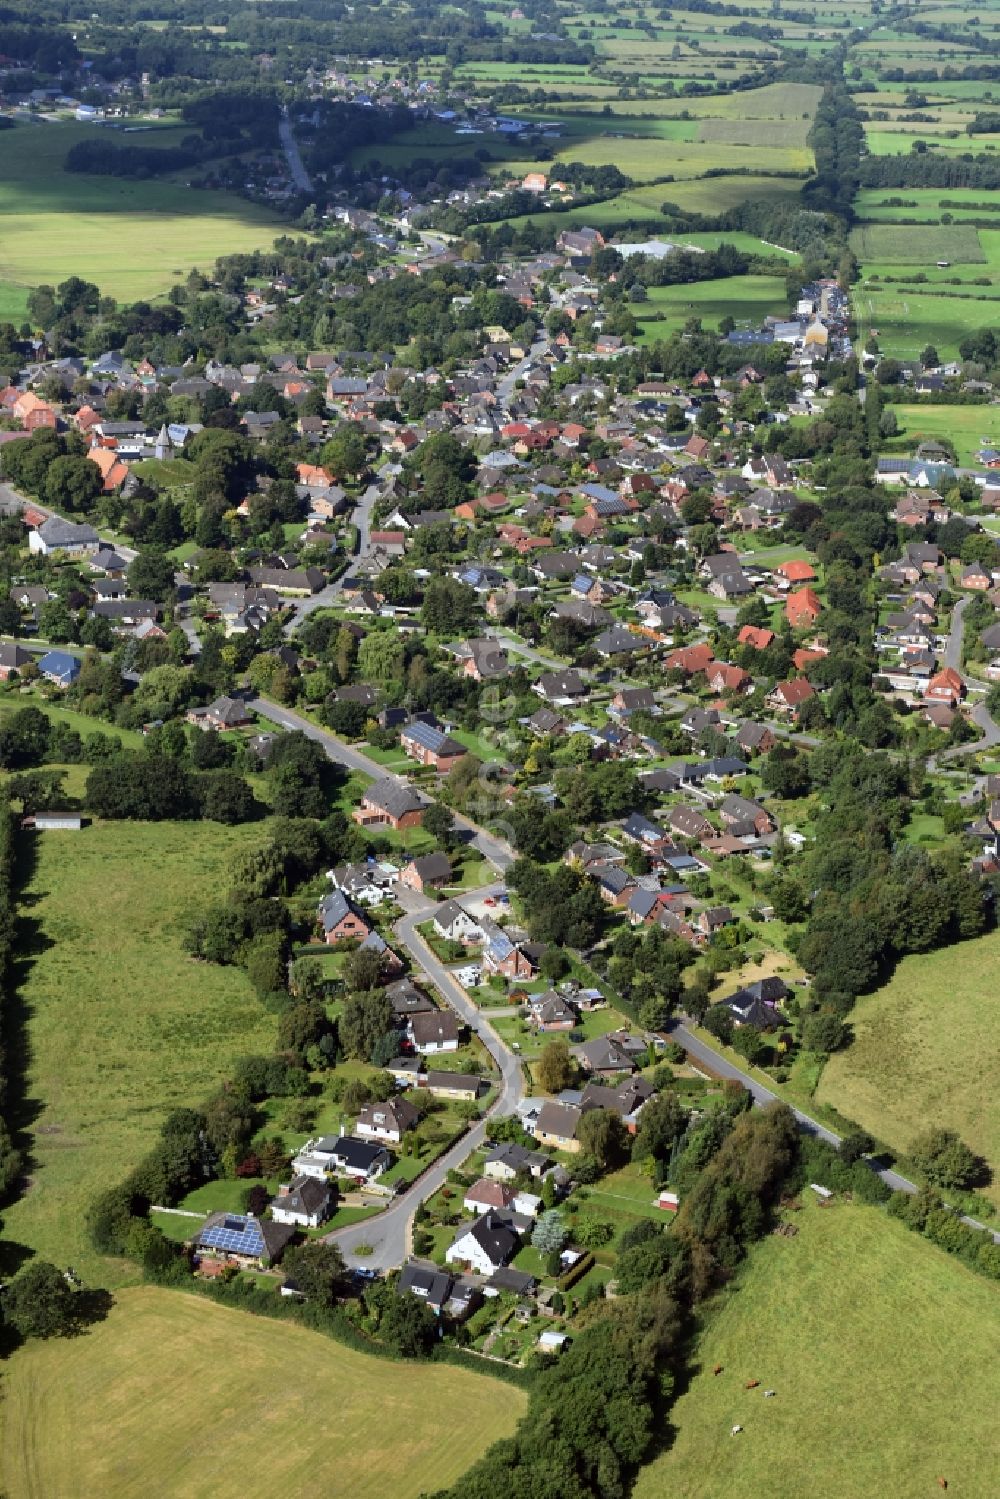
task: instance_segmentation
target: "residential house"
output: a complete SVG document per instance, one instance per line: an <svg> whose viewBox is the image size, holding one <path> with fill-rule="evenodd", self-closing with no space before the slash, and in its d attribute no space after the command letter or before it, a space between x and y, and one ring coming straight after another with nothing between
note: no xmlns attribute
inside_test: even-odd
<svg viewBox="0 0 1000 1499"><path fill-rule="evenodd" d="M425 804L422 798L403 781L395 777L388 777L375 782L362 793L361 803L352 814L353 819L362 826L387 826L397 831L419 826L422 820Z"/></svg>
<svg viewBox="0 0 1000 1499"><path fill-rule="evenodd" d="M372 927L363 911L356 906L343 891L335 889L323 898L318 907L318 919L325 942L329 945L336 945L345 940L363 941L372 933Z"/></svg>
<svg viewBox="0 0 1000 1499"><path fill-rule="evenodd" d="M444 852L435 852L414 859L403 867L399 877L399 882L408 888L421 893L447 885L453 879L450 858Z"/></svg>
<svg viewBox="0 0 1000 1499"><path fill-rule="evenodd" d="M551 1168L551 1159L545 1154L515 1143L502 1142L486 1155L483 1167L484 1176L511 1183L518 1175L527 1174L538 1180Z"/></svg>
<svg viewBox="0 0 1000 1499"><path fill-rule="evenodd" d="M38 661L38 670L45 679L60 687L66 688L73 684L80 675L81 667L79 658L67 652L54 650L46 653Z"/></svg>
<svg viewBox="0 0 1000 1499"><path fill-rule="evenodd" d="M444 1052L456 1052L459 1047L462 1026L453 1011L435 1010L412 1015L407 1022L407 1031L415 1051L421 1055L431 1055Z"/></svg>
<svg viewBox="0 0 1000 1499"><path fill-rule="evenodd" d="M452 738L443 730L418 720L407 724L401 731L401 746L407 755L422 765L431 767L443 774L447 773L456 763L468 753L464 746Z"/></svg>
<svg viewBox="0 0 1000 1499"><path fill-rule="evenodd" d="M264 1268L279 1261L285 1249L296 1231L294 1225L260 1219L251 1214L237 1214L220 1211L209 1214L194 1240L195 1250L201 1252L207 1251L244 1267Z"/></svg>
<svg viewBox="0 0 1000 1499"><path fill-rule="evenodd" d="M5 681L18 674L35 659L32 653L15 643L2 643L0 647L0 680Z"/></svg>
<svg viewBox="0 0 1000 1499"><path fill-rule="evenodd" d="M433 1096L457 1101L474 1102L479 1098L482 1081L477 1075L429 1069L417 1076L417 1086L426 1090Z"/></svg>
<svg viewBox="0 0 1000 1499"><path fill-rule="evenodd" d="M483 940L483 931L478 921L456 900L450 900L436 907L433 918L433 925L438 934L447 940L473 944Z"/></svg>
<svg viewBox="0 0 1000 1499"><path fill-rule="evenodd" d="M361 1139L389 1144L398 1144L406 1132L416 1126L420 1119L419 1111L405 1097L397 1097L384 1102L377 1102L369 1105L361 1111L355 1124L355 1134Z"/></svg>
<svg viewBox="0 0 1000 1499"><path fill-rule="evenodd" d="M43 521L28 534L29 551L33 554L47 556L60 551L73 555L88 555L98 552L100 545L98 534L94 528L84 523L77 523L65 520L57 516L51 516Z"/></svg>
<svg viewBox="0 0 1000 1499"><path fill-rule="evenodd" d="M464 1264L480 1274L489 1275L507 1264L514 1256L519 1246L519 1235L507 1220L492 1210L484 1213L470 1226L461 1228L444 1255L447 1264Z"/></svg>
<svg viewBox="0 0 1000 1499"><path fill-rule="evenodd" d="M766 699L769 707L786 717L796 717L800 711L803 704L816 695L814 690L806 678L798 677L779 682Z"/></svg>
<svg viewBox="0 0 1000 1499"><path fill-rule="evenodd" d="M280 1186L277 1196L271 1201L270 1207L273 1221L302 1228L316 1228L330 1216L333 1200L333 1195L329 1186L315 1177L299 1176L289 1184Z"/></svg>

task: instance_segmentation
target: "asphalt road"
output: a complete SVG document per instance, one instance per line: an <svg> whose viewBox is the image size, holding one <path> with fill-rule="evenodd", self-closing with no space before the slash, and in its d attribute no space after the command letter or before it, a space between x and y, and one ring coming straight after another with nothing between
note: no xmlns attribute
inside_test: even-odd
<svg viewBox="0 0 1000 1499"><path fill-rule="evenodd" d="M312 194L313 184L304 166L288 116L286 107L283 111L279 126L279 136L294 184L299 191Z"/></svg>
<svg viewBox="0 0 1000 1499"><path fill-rule="evenodd" d="M514 394L516 382L527 377L533 365L545 355L549 346L549 339L544 336L536 341L522 360L516 365L498 382L496 390L497 404L504 407L508 406Z"/></svg>
<svg viewBox="0 0 1000 1499"><path fill-rule="evenodd" d="M326 1240L337 1244L349 1266L384 1271L400 1266L411 1252L413 1219L417 1208L444 1185L449 1171L458 1166L488 1138L488 1118L513 1114L523 1094L523 1073L518 1059L427 946L416 929L435 908L427 902L402 918L393 929L413 960L417 979L423 971L471 1032L478 1035L500 1069L500 1091L487 1116L441 1156L413 1186L379 1216L329 1234ZM370 1247L373 1252L359 1257L357 1247Z"/></svg>
<svg viewBox="0 0 1000 1499"><path fill-rule="evenodd" d="M390 773L386 769L354 747L345 743L328 731L320 728L293 710L279 705L261 697L247 698L249 706L262 717L288 730L298 730L322 745L331 760L375 779L381 779ZM501 838L475 826L467 819L456 813L454 819L456 828L466 835L468 845L476 848L494 867L502 872L512 864L515 856L509 844Z"/></svg>

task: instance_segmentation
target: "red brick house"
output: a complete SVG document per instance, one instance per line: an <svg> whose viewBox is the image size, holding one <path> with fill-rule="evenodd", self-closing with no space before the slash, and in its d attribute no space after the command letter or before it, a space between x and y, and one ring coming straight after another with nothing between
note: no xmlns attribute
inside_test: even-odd
<svg viewBox="0 0 1000 1499"><path fill-rule="evenodd" d="M422 894L430 889L438 889L448 884L452 877L451 863L447 855L442 852L436 852L414 859L402 868L399 878L399 883Z"/></svg>
<svg viewBox="0 0 1000 1499"><path fill-rule="evenodd" d="M332 890L320 903L317 914L324 941L329 945L336 945L347 940L364 941L371 933L372 927L364 913L340 890Z"/></svg>
<svg viewBox="0 0 1000 1499"><path fill-rule="evenodd" d="M361 826L385 826L400 830L420 826L425 804L406 783L394 777L387 777L374 783L363 793L361 802L352 815L354 820Z"/></svg>

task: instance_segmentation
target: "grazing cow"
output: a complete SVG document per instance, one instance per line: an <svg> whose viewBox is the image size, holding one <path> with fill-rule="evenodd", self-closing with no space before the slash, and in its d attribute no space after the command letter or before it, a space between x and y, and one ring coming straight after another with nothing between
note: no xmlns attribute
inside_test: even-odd
<svg viewBox="0 0 1000 1499"><path fill-rule="evenodd" d="M713 1375L717 1376L723 1372L723 1367L720 1363L713 1367Z"/></svg>
<svg viewBox="0 0 1000 1499"><path fill-rule="evenodd" d="M939 1476L937 1479L938 1486L947 1491L948 1485L947 1480L943 1477Z"/></svg>
<svg viewBox="0 0 1000 1499"><path fill-rule="evenodd" d="M734 1436L738 1434L743 1432L743 1426L738 1424L731 1427L731 1436Z"/></svg>
<svg viewBox="0 0 1000 1499"><path fill-rule="evenodd" d="M772 1389L770 1390L764 1390L764 1398L770 1398L775 1397L776 1391Z"/></svg>
<svg viewBox="0 0 1000 1499"><path fill-rule="evenodd" d="M760 1384L760 1380L754 1379L745 1383L745 1389L750 1390L757 1388Z"/></svg>

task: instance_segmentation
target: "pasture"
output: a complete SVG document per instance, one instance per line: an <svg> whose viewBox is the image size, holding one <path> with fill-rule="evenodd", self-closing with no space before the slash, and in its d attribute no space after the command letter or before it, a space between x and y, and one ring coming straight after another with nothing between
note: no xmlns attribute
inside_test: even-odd
<svg viewBox="0 0 1000 1499"><path fill-rule="evenodd" d="M818 1102L830 1105L896 1150L904 1150L929 1121L953 1129L991 1164L998 1176L988 1194L1000 1205L1000 1117L995 1106L1000 1086L1000 1053L996 1045L994 1012L989 999L1000 958L1000 931L927 954L905 957L886 986L858 1000L850 1018L856 1039L849 1048L832 1056L824 1069L817 1092Z"/></svg>
<svg viewBox="0 0 1000 1499"><path fill-rule="evenodd" d="M55 285L73 273L96 283L104 293L125 302L162 295L195 265L209 268L217 257L270 245L283 228L276 215L233 194L193 190L174 180L132 180L71 174L62 169L67 150L79 140L108 139L101 127L69 124L21 125L5 135L0 160L0 300L5 282L24 288L44 283ZM163 134L166 143L177 131L151 132L144 140Z"/></svg>
<svg viewBox="0 0 1000 1499"><path fill-rule="evenodd" d="M916 225L880 223L862 225L851 232L851 247L860 260L926 268L941 260L965 264L982 264L987 260L976 229L972 224Z"/></svg>
<svg viewBox="0 0 1000 1499"><path fill-rule="evenodd" d="M349 1494L355 1499L417 1499L417 1494L450 1486L493 1440L510 1434L526 1403L523 1392L489 1377L447 1366L419 1368L374 1358L294 1325L258 1318L179 1292L147 1287L124 1291L106 1321L72 1342L35 1343L17 1352L7 1367L1 1417L4 1492L12 1499L74 1494L75 1499L143 1499L151 1493L174 1499L233 1499L260 1492ZM318 1418L324 1440L302 1440L303 1434L317 1429Z"/></svg>
<svg viewBox="0 0 1000 1499"><path fill-rule="evenodd" d="M788 1215L799 1232L792 1238L772 1236L758 1244L733 1287L708 1311L700 1338L695 1377L669 1413L676 1436L671 1448L640 1473L634 1499L728 1499L737 1494L781 1499L867 1499L890 1488L901 1495L937 1495L936 1478L943 1475L956 1495L983 1496L993 1492L1000 1459L993 1381L989 1376L1000 1328L995 1287L878 1210L839 1202L824 1209L809 1201L800 1213ZM745 1382L759 1378L762 1388L746 1391ZM763 1388L775 1389L775 1399L763 1399ZM729 1432L737 1422L745 1429L735 1438Z"/></svg>
<svg viewBox="0 0 1000 1499"><path fill-rule="evenodd" d="M187 917L226 890L235 853L261 837L260 828L227 828L211 823L151 824L120 822L35 837L36 864L28 882L22 919L23 960L18 999L26 1032L28 1118L24 1121L32 1139L29 1190L4 1212L4 1239L62 1264L72 1264L93 1282L107 1284L125 1271L124 1265L98 1258L89 1246L81 1216L97 1192L123 1178L150 1146L165 1115L172 1107L199 1102L222 1080L236 1057L272 1048L276 1021L257 1001L242 970L197 963L184 954L180 940Z"/></svg>

